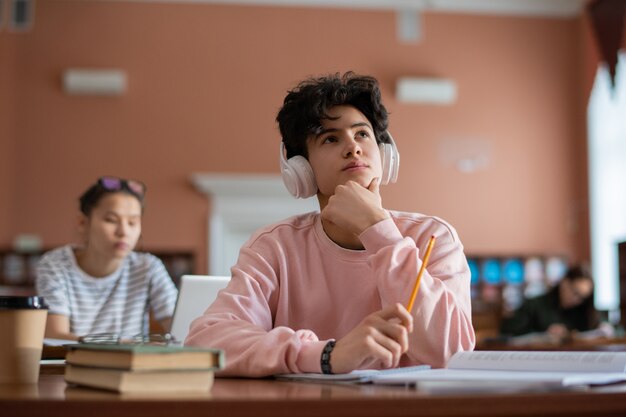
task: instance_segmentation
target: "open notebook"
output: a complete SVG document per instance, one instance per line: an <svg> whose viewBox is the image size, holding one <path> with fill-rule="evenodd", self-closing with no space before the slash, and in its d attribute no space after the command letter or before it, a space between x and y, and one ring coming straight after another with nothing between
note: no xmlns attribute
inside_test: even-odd
<svg viewBox="0 0 626 417"><path fill-rule="evenodd" d="M447 369L436 369L398 374L382 375L374 380L375 384L400 385L413 385L419 387L447 387L476 389L482 387L491 389L513 387L569 387L611 384L626 381L626 352L555 351L467 351L454 354L448 364Z"/></svg>
<svg viewBox="0 0 626 417"><path fill-rule="evenodd" d="M182 343L187 336L191 322L196 318L202 315L211 303L216 299L218 292L228 284L230 277L224 276L188 275L181 276L180 286L171 328L170 332L178 342Z"/></svg>

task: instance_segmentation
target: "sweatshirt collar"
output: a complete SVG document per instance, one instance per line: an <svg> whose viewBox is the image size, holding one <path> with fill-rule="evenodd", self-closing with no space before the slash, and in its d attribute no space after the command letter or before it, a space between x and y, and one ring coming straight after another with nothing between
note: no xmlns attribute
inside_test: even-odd
<svg viewBox="0 0 626 417"><path fill-rule="evenodd" d="M362 250L354 250L341 247L330 239L324 230L321 220L321 215L317 213L315 220L314 229L317 240L324 252L332 256L346 261L359 262L365 261L369 255L369 253L366 249Z"/></svg>

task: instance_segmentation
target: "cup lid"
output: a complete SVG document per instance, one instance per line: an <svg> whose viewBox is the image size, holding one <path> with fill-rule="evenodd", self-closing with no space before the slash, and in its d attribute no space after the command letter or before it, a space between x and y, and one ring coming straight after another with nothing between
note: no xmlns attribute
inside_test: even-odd
<svg viewBox="0 0 626 417"><path fill-rule="evenodd" d="M5 309L48 309L48 306L45 301L43 297L33 296L0 296L0 310Z"/></svg>

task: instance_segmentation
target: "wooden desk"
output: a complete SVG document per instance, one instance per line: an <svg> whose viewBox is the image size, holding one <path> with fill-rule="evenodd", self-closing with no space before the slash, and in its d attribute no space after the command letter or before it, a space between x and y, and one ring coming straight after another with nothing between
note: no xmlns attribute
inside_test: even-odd
<svg viewBox="0 0 626 417"><path fill-rule="evenodd" d="M613 352L626 351L626 338L604 338L571 340L563 343L558 343L536 342L524 344L509 344L504 341L499 341L498 339L484 340L477 344L475 350L491 350L536 351L611 351Z"/></svg>
<svg viewBox="0 0 626 417"><path fill-rule="evenodd" d="M22 417L27 416L68 417L162 417L194 417L198 416L223 417L255 416L324 417L412 416L431 417L457 416L478 417L562 416L577 417L626 416L626 385L618 385L588 392L551 392L516 394L427 394L414 389L365 385L355 386L240 379L217 379L210 393L201 395L182 395L128 396L99 391L67 386L60 375L43 375L36 386L0 386L0 416Z"/></svg>

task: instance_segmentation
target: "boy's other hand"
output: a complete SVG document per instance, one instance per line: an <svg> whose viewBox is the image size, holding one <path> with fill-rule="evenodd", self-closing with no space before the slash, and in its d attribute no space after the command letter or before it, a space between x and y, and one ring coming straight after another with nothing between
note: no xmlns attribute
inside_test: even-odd
<svg viewBox="0 0 626 417"><path fill-rule="evenodd" d="M403 305L396 303L366 317L358 326L337 342L331 356L331 366L333 373L346 373L357 369L380 368L393 368L398 366L401 357L409 348L408 335L413 329L413 318Z"/></svg>

